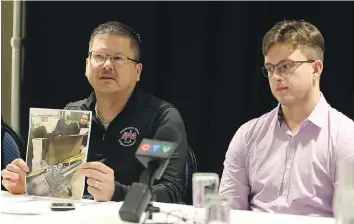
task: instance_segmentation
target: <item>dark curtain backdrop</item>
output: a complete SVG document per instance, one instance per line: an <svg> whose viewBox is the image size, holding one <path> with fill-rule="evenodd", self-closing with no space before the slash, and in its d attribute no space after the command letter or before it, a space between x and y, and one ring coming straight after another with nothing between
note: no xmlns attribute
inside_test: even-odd
<svg viewBox="0 0 354 224"><path fill-rule="evenodd" d="M285 19L304 19L316 25L325 37L326 49L321 85L322 91L331 105L354 120L354 77L354 8L352 2L282 2L120 2L47 2L27 2L27 14L24 71L21 94L21 132L26 138L28 127L28 119L29 107L62 108L69 102L79 100L89 95L92 90L84 76L89 37L92 30L99 24L109 20L116 20L129 24L142 35L143 47L143 71L141 85L145 90L176 105L184 118L190 143L193 147L197 157L200 171L221 173L225 154L231 139L241 124L273 109L277 105L270 91L267 79L262 76L260 67L263 63L261 44L263 36L277 21Z"/></svg>

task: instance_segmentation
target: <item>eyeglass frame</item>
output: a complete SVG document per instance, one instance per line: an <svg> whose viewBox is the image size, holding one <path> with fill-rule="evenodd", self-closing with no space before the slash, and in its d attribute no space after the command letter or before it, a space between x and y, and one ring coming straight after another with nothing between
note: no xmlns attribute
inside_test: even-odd
<svg viewBox="0 0 354 224"><path fill-rule="evenodd" d="M120 55L126 57L128 61L129 60L139 64L140 63L141 63L140 61L133 59L124 54L120 53L115 55L107 55L107 53L99 51L89 51L88 54L89 58L92 59L92 53L95 52L101 53L105 55L104 60L101 62L97 62L99 63L106 62L108 56L110 60L113 64L114 63L112 59L112 57L114 57Z"/></svg>
<svg viewBox="0 0 354 224"><path fill-rule="evenodd" d="M279 66L286 62L290 62L294 64L293 68L295 69L289 74L290 74L294 72L298 66L299 66L305 63L313 63L316 61L314 60L297 61L289 60L284 60L279 63L275 65L273 65L269 64L274 67L274 70L272 75L268 75L269 73L269 72L265 65L261 67L262 72L264 77L265 77L269 78L273 76L275 71L279 71ZM280 75L284 77L284 76L289 75L278 72ZM296 68L296 64L298 64L297 66Z"/></svg>

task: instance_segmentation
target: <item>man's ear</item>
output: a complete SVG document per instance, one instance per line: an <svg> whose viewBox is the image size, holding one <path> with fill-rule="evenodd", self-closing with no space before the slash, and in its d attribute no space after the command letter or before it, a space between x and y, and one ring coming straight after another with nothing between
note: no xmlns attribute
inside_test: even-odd
<svg viewBox="0 0 354 224"><path fill-rule="evenodd" d="M137 81L140 81L140 78L143 66L142 63L138 63L136 66L136 70L137 78L136 76Z"/></svg>
<svg viewBox="0 0 354 224"><path fill-rule="evenodd" d="M319 78L323 70L323 62L320 60L316 60L313 64L314 72L313 70L314 76Z"/></svg>
<svg viewBox="0 0 354 224"><path fill-rule="evenodd" d="M89 59L87 57L86 61L85 74L86 77L88 77L89 65L90 67L89 63Z"/></svg>

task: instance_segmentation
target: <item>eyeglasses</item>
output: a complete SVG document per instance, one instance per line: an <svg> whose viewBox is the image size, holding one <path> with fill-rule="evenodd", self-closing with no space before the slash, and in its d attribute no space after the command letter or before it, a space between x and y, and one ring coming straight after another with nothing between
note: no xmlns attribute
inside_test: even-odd
<svg viewBox="0 0 354 224"><path fill-rule="evenodd" d="M113 64L115 64L121 66L126 65L129 60L138 63L140 63L140 61L130 58L123 54L118 54L110 56L103 52L94 51L90 51L92 52L89 52L89 58L95 62L96 63L101 63L106 61L107 57L109 57L109 58Z"/></svg>
<svg viewBox="0 0 354 224"><path fill-rule="evenodd" d="M292 74L301 64L306 63L312 63L316 61L312 60L302 61L297 61L285 60L287 61L283 61L276 65L270 65L268 64L264 66L262 66L262 71L264 76L267 77L272 77L274 73L275 69L277 73L277 74L284 75L282 76Z"/></svg>

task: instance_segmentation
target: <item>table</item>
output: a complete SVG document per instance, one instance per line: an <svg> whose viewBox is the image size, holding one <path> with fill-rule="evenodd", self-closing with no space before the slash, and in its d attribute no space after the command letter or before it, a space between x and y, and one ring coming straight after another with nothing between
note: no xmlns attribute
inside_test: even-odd
<svg viewBox="0 0 354 224"><path fill-rule="evenodd" d="M76 209L72 211L58 212L54 212L50 210L50 199L35 198L24 195L13 195L2 191L0 199L1 205L1 224L13 224L17 223L36 224L41 224L45 222L52 224L92 224L96 223L103 224L123 224L127 223L120 219L118 212L123 202L97 202L90 200L82 200L75 203ZM232 210L230 216L231 224L300 224L335 224L335 218L312 217L292 215L276 214L257 212ZM205 213L204 209L199 209L186 205L159 203L152 203L156 206L160 207L161 213L154 214L152 220L148 220L146 223L166 222L185 223L192 223L193 219L200 223L203 221ZM177 218L166 214L170 212L174 215L183 216L190 220L183 222Z"/></svg>

